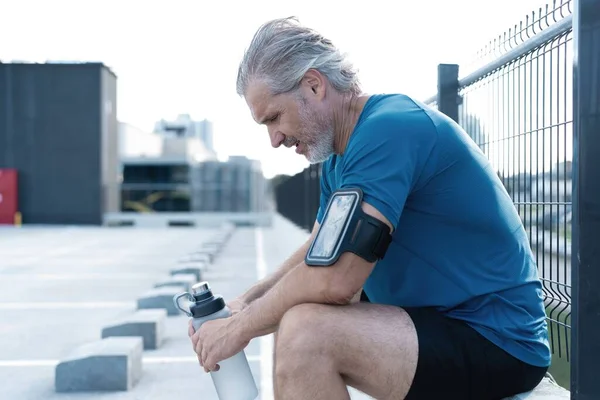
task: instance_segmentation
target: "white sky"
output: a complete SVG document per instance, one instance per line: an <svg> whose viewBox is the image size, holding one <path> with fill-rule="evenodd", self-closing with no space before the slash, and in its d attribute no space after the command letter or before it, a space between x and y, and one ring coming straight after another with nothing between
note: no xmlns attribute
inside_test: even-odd
<svg viewBox="0 0 600 400"><path fill-rule="evenodd" d="M423 99L435 93L437 64L466 62L488 41L522 19L527 13L543 4L544 0L370 0L365 2L309 0L301 1L280 1L266 0L236 1L174 0L168 1L92 0L0 0L0 60L44 61L49 60L102 61L118 75L118 119L150 132L156 120L188 112L195 119L209 118L214 122L215 147L221 157L241 154L261 160L267 178L279 173L295 173L308 165L304 158L287 149L271 149L265 127L255 125L244 102L235 94L235 80L239 61L254 32L260 24L272 18L297 15L301 22L321 31L350 56L359 69L366 93L401 92Z"/></svg>

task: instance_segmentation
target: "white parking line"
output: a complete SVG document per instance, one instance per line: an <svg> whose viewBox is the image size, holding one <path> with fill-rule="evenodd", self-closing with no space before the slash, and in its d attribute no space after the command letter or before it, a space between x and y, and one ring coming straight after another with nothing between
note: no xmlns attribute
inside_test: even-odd
<svg viewBox="0 0 600 400"><path fill-rule="evenodd" d="M0 367L47 367L45 366L52 367L59 363L57 360L45 360L0 360Z"/></svg>
<svg viewBox="0 0 600 400"><path fill-rule="evenodd" d="M32 359L30 360L0 360L0 367L55 367L59 362L59 360L51 359ZM193 363L198 363L198 358L193 356L175 357L155 357L145 357L142 359L144 364L170 364ZM249 362L260 362L262 357L255 355L247 357Z"/></svg>
<svg viewBox="0 0 600 400"><path fill-rule="evenodd" d="M261 364L260 373L261 379L260 386L261 400L273 400L272 366L273 344L273 339L272 335L265 335L260 338L260 352ZM257 228L255 232L256 259L257 279L260 280L266 277L267 273L267 267L264 255L264 251L263 234L261 229Z"/></svg>
<svg viewBox="0 0 600 400"><path fill-rule="evenodd" d="M2 281L10 280L25 280L29 281L36 280L154 280L164 278L168 278L167 274L130 273L40 273L28 272L26 273L20 273L0 274L2 277Z"/></svg>
<svg viewBox="0 0 600 400"><path fill-rule="evenodd" d="M135 303L130 301L128 302L113 302L109 301L103 302L41 302L6 302L0 303L0 309L5 310L38 309L76 309L123 308L135 307Z"/></svg>

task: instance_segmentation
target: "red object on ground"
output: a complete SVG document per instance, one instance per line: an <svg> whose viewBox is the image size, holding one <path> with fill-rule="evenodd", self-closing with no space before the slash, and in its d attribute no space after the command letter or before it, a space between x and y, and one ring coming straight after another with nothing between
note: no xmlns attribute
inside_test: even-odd
<svg viewBox="0 0 600 400"><path fill-rule="evenodd" d="M0 224L6 224L13 225L15 222L15 216L18 210L18 200L17 171L14 169L0 169Z"/></svg>

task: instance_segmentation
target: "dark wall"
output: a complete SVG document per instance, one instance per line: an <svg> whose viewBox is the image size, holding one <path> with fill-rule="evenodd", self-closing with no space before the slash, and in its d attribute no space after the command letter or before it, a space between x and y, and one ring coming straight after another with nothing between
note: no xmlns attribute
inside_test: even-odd
<svg viewBox="0 0 600 400"><path fill-rule="evenodd" d="M277 185L274 189L277 212L299 226L311 232L316 219L319 206L320 194L320 184L321 164L312 164L299 173L285 180Z"/></svg>
<svg viewBox="0 0 600 400"><path fill-rule="evenodd" d="M19 208L23 216L23 223L50 224L101 224L104 210L110 202L103 188L103 181L108 182L111 169L102 165L118 157L108 154L117 148L108 137L116 134L116 92L110 83L103 85L103 72L107 70L102 64L0 64L0 167L17 168L19 175ZM113 112L108 114L107 101L112 101ZM117 78L111 74L111 81Z"/></svg>

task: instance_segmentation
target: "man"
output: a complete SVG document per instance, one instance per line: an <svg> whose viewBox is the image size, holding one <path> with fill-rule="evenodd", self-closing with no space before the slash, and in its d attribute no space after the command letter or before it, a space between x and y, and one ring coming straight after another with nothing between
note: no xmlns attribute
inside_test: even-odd
<svg viewBox="0 0 600 400"><path fill-rule="evenodd" d="M240 63L236 91L245 98L254 120L267 128L273 146L293 146L312 163L323 162L320 207L311 237L271 276L231 303L235 316L207 323L197 332L190 331L194 348L205 371L216 370L218 362L240 351L254 337L276 332L274 378L276 399L348 399L347 385L380 399L498 399L531 390L541 381L551 361L541 286L524 227L508 195L485 156L463 130L449 118L403 95L368 95L361 93L356 72L330 41L292 18L273 20L260 27ZM375 236L356 225L352 234L372 242L391 233L391 242L384 243L375 259L365 246L359 251L344 251L324 266L310 260L311 246L322 223L329 226L334 243L350 243L355 240L328 225L331 203L346 191L362 194L360 219L377 228ZM333 247L322 241L318 251L331 254Z"/></svg>

